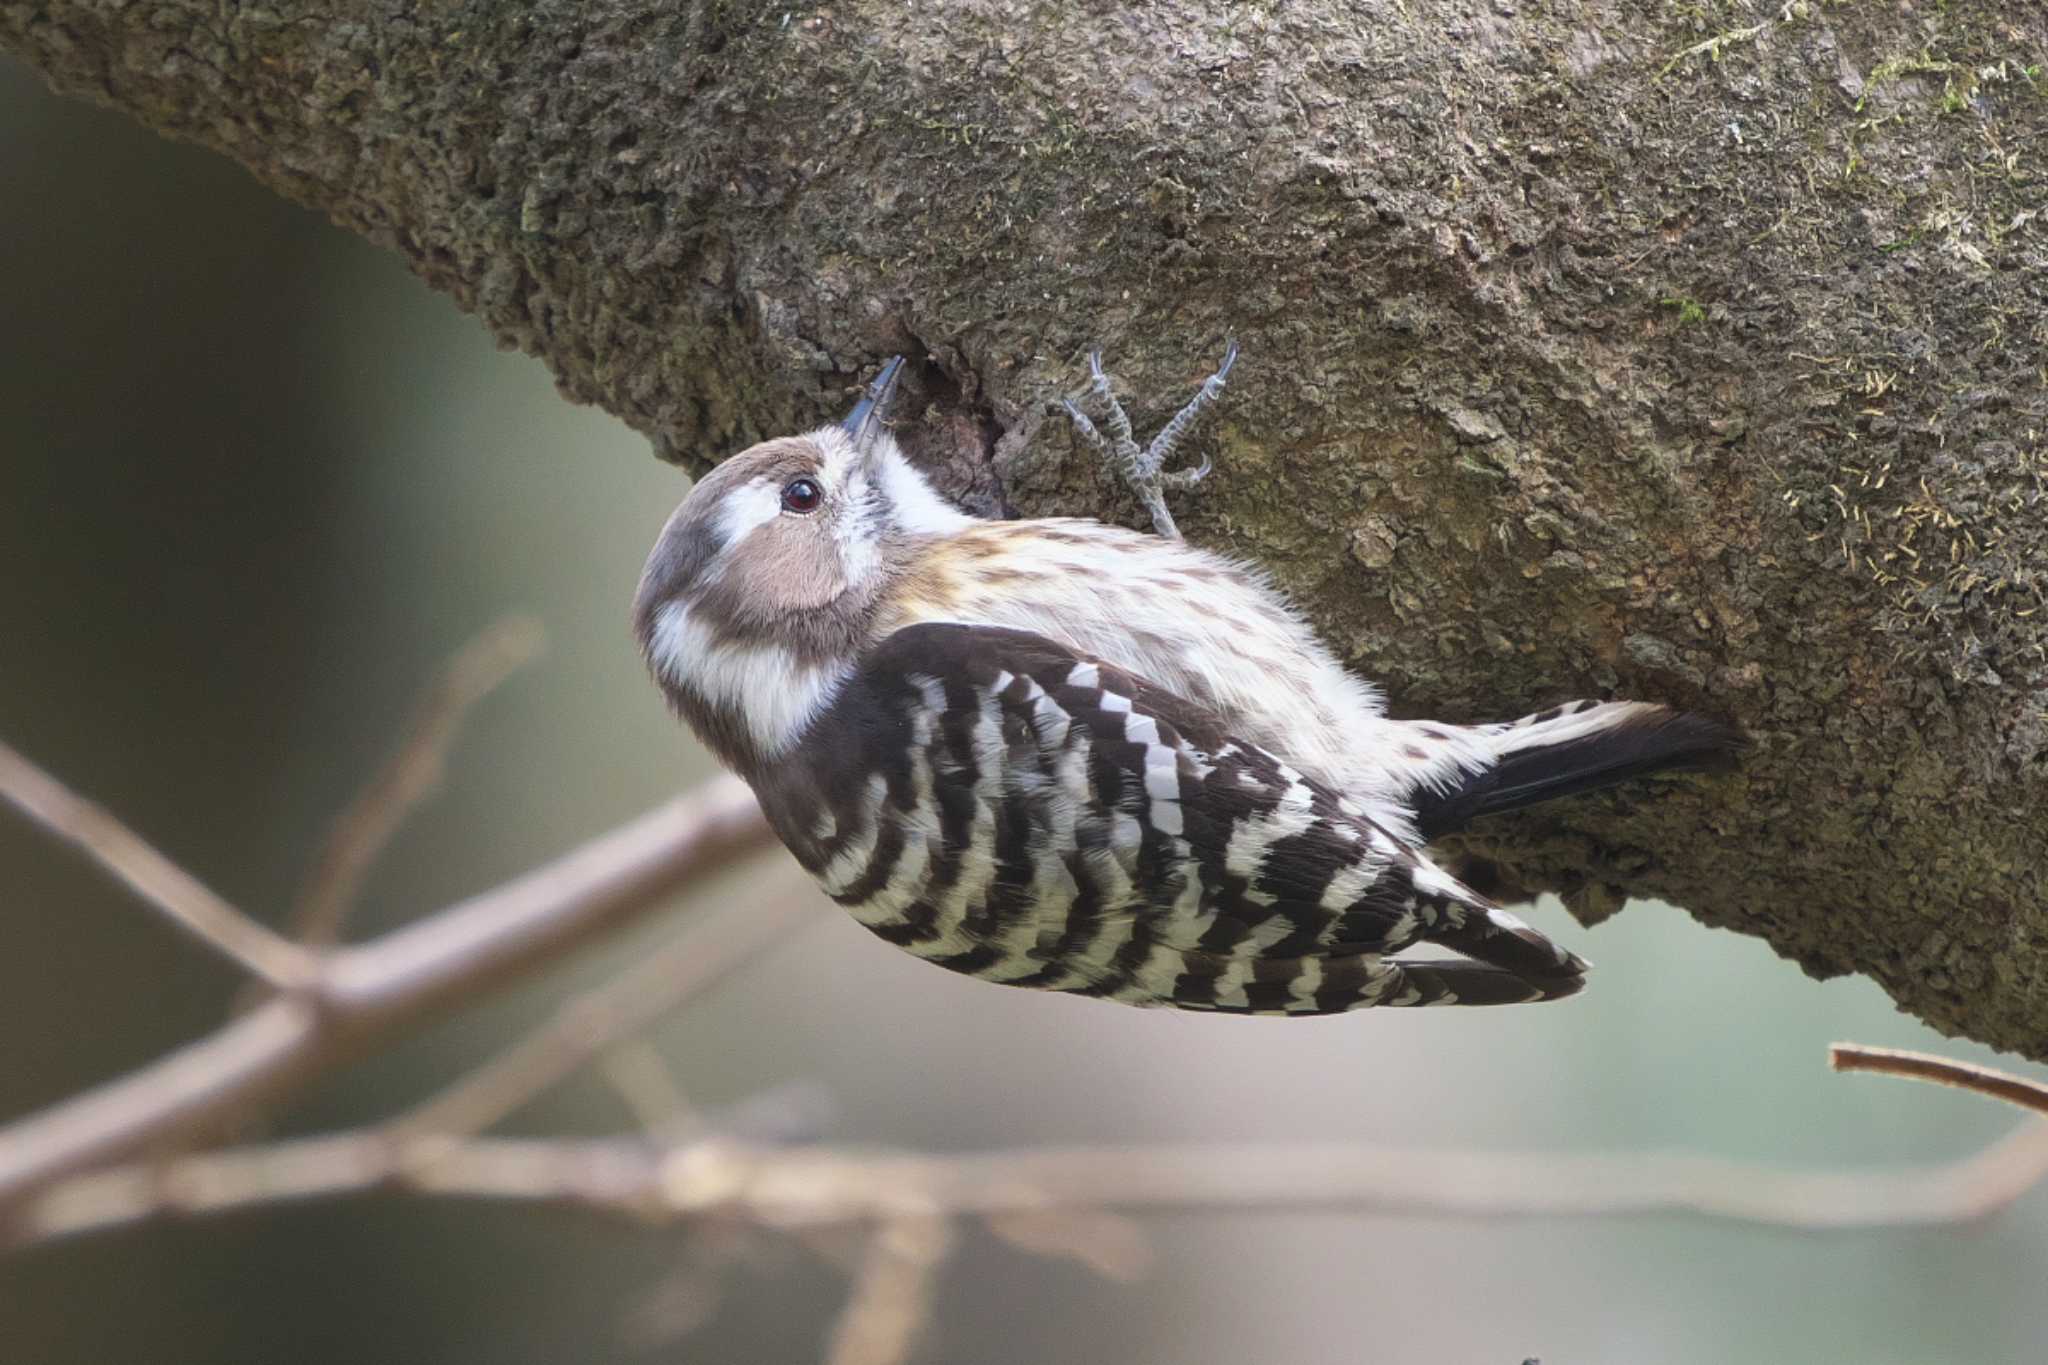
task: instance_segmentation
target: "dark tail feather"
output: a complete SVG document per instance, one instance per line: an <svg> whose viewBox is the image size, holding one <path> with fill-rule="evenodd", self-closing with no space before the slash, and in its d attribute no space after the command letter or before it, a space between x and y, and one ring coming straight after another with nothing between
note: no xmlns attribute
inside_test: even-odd
<svg viewBox="0 0 2048 1365"><path fill-rule="evenodd" d="M1476 962L1456 960L1396 960L1386 964L1399 973L1387 992L1376 1002L1380 1007L1461 1005L1466 1006L1520 1004L1567 998L1584 988L1584 976L1570 976L1534 981Z"/></svg>
<svg viewBox="0 0 2048 1365"><path fill-rule="evenodd" d="M1513 974L1535 987L1547 989L1582 979L1590 964L1500 907L1478 908L1468 903L1456 907L1463 921L1454 925L1446 917L1424 931L1424 939L1433 946L1452 949L1490 967ZM1449 909L1449 902L1438 902Z"/></svg>
<svg viewBox="0 0 2048 1365"><path fill-rule="evenodd" d="M1494 766L1441 793L1415 792L1417 826L1426 840L1460 829L1473 819L1616 784L1659 771L1725 766L1746 742L1737 730L1703 716L1654 705L1622 703L1571 708L1496 728L1488 738L1500 757Z"/></svg>

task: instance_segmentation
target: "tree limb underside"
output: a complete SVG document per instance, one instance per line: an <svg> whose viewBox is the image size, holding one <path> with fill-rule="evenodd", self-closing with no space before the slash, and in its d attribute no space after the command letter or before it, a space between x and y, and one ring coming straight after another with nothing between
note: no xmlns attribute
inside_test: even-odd
<svg viewBox="0 0 2048 1365"><path fill-rule="evenodd" d="M919 360L914 451L964 503L987 512L1114 514L1130 506L1064 431L1053 402L1099 343L1145 419L1166 414L1236 335L1245 349L1216 429L1219 472L1180 508L1190 539L1268 565L1343 654L1410 713L1490 720L1582 694L1659 698L1729 716L1757 741L1738 775L1570 803L1491 828L1482 849L1515 885L1558 887L1585 919L1640 893L1762 937L1818 975L1862 971L1934 1026L2048 1059L2048 802L2048 537L2047 221L2048 19L2038 6L1517 6L1513 12L1458 3L842 4L802 7L612 0L447 4L42 0L0 4L0 43L73 92L235 157L266 183L385 246L555 373L569 398L604 405L689 467L826 413L878 356Z"/></svg>

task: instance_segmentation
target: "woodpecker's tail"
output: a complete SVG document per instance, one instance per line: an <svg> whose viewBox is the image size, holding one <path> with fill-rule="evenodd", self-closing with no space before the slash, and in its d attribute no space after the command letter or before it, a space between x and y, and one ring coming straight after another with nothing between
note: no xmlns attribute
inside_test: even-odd
<svg viewBox="0 0 2048 1365"><path fill-rule="evenodd" d="M1455 959L1435 960L1400 960L1384 964L1394 979L1376 1002L1379 1006L1498 1005L1536 1003L1566 998L1582 990L1586 981L1582 974L1537 982L1479 963Z"/></svg>
<svg viewBox="0 0 2048 1365"><path fill-rule="evenodd" d="M1412 795L1419 830L1426 840L1460 829L1472 819L1606 786L1662 770L1715 766L1728 760L1745 742L1736 730L1705 717L1650 703L1579 701L1506 723L1466 729L1495 757L1492 765L1437 790L1419 786Z"/></svg>
<svg viewBox="0 0 2048 1365"><path fill-rule="evenodd" d="M1582 990L1588 963L1442 870L1421 854L1409 854L1403 859L1414 899L1410 903L1418 938L1432 946L1454 950L1471 960L1426 960L1394 959L1388 964L1401 970L1400 984L1380 1002L1423 1005L1520 1003L1565 998Z"/></svg>

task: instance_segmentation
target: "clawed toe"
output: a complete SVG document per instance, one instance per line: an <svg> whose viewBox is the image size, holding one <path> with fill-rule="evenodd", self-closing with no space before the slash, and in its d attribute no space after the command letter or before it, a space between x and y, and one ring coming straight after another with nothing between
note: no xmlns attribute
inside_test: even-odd
<svg viewBox="0 0 2048 1365"><path fill-rule="evenodd" d="M1100 349L1089 352L1090 390L1103 408L1106 436L1073 399L1062 400L1068 415L1087 442L1107 459L1146 507L1159 534L1176 540L1181 537L1163 498L1164 490L1191 488L1212 472L1213 462L1206 454L1196 468L1165 472L1164 466L1201 415L1220 395L1240 350L1232 339L1217 370L1143 450L1137 445L1127 413L1115 396L1110 379L1103 367Z"/></svg>

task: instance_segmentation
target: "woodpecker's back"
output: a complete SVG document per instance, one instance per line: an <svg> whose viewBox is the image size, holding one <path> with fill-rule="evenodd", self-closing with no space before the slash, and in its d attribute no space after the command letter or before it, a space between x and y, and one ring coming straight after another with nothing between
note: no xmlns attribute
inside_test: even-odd
<svg viewBox="0 0 2048 1365"><path fill-rule="evenodd" d="M927 485L879 424L893 366L844 425L753 447L706 475L678 509L650 557L635 604L635 626L658 682L705 742L754 786L775 829L823 888L880 937L943 966L993 980L1143 1004L1255 1013L1318 1014L1378 1004L1500 1003L1556 998L1578 990L1585 965L1435 866L1420 844L1475 817L1725 753L1734 736L1701 718L1639 703L1576 703L1505 724L1465 727L1388 719L1376 691L1347 672L1258 573L1180 541L1082 520L984 522L960 514ZM1162 454L1137 452L1119 423L1129 477L1161 479ZM1462 956L1424 962L1394 955L1430 943Z"/></svg>

